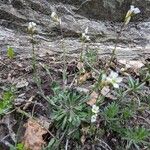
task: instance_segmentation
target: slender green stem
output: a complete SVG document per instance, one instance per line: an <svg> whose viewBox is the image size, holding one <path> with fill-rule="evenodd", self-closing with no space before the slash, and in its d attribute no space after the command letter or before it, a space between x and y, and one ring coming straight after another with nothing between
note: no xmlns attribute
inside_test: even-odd
<svg viewBox="0 0 150 150"><path fill-rule="evenodd" d="M66 54L66 48L64 46L64 40L63 36L64 38L63 33L61 26L61 22L59 25L60 25L60 29L62 38L60 39L62 39L62 43L63 55L63 85L64 89L65 89L67 82L67 67Z"/></svg>
<svg viewBox="0 0 150 150"><path fill-rule="evenodd" d="M82 42L82 46L80 56L80 62L83 62L83 56L84 46L85 44L83 40Z"/></svg>
<svg viewBox="0 0 150 150"><path fill-rule="evenodd" d="M117 46L121 35L123 29L125 25L125 23L122 24L124 25L122 25L120 30L117 36L114 48L112 52L111 59L110 57L109 66L111 64L115 57L116 53Z"/></svg>
<svg viewBox="0 0 150 150"><path fill-rule="evenodd" d="M31 33L31 37L32 51L32 65L34 73L35 75L36 69L36 62L35 49L34 39L34 35L32 34Z"/></svg>

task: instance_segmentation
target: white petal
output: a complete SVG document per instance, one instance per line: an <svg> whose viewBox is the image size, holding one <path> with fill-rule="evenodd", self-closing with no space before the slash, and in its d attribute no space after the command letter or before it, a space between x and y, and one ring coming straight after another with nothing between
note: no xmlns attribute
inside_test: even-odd
<svg viewBox="0 0 150 150"><path fill-rule="evenodd" d="M32 22L32 26L34 26L35 28L36 24L37 23Z"/></svg>
<svg viewBox="0 0 150 150"><path fill-rule="evenodd" d="M88 26L85 30L85 34L89 33L88 32Z"/></svg>
<svg viewBox="0 0 150 150"><path fill-rule="evenodd" d="M86 35L85 33L82 33L82 39L85 39Z"/></svg>
<svg viewBox="0 0 150 150"><path fill-rule="evenodd" d="M107 77L106 80L106 81L111 83L112 82L112 78L111 77Z"/></svg>
<svg viewBox="0 0 150 150"><path fill-rule="evenodd" d="M117 78L116 79L117 84L118 83L122 82L123 78L119 77Z"/></svg>
<svg viewBox="0 0 150 150"><path fill-rule="evenodd" d="M90 37L88 36L86 36L86 40L89 41L90 41Z"/></svg>
<svg viewBox="0 0 150 150"><path fill-rule="evenodd" d="M93 115L91 117L91 122L96 122L97 114Z"/></svg>
<svg viewBox="0 0 150 150"><path fill-rule="evenodd" d="M94 109L98 106L94 105L92 106L92 110L96 110Z"/></svg>
<svg viewBox="0 0 150 150"><path fill-rule="evenodd" d="M54 18L58 15L54 12L52 12L51 15L52 18Z"/></svg>
<svg viewBox="0 0 150 150"><path fill-rule="evenodd" d="M106 74L102 74L102 81L105 81L107 77Z"/></svg>
<svg viewBox="0 0 150 150"><path fill-rule="evenodd" d="M93 105L92 108L92 112L96 114L99 112L99 107L95 105Z"/></svg>
<svg viewBox="0 0 150 150"><path fill-rule="evenodd" d="M62 22L61 18L59 19L58 17L58 22L59 22L61 26Z"/></svg>
<svg viewBox="0 0 150 150"><path fill-rule="evenodd" d="M119 84L115 83L113 85L114 88L119 88Z"/></svg>
<svg viewBox="0 0 150 150"><path fill-rule="evenodd" d="M130 11L132 11L133 12L135 8L132 4L130 7Z"/></svg>
<svg viewBox="0 0 150 150"><path fill-rule="evenodd" d="M139 8L135 8L133 12L135 14L141 13L140 12Z"/></svg>
<svg viewBox="0 0 150 150"><path fill-rule="evenodd" d="M118 73L117 73L113 71L112 70L109 76L109 77L116 78L118 77Z"/></svg>

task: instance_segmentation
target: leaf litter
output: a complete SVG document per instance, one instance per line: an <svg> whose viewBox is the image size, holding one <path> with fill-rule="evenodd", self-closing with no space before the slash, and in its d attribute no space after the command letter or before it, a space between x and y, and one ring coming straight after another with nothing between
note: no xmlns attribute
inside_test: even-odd
<svg viewBox="0 0 150 150"><path fill-rule="evenodd" d="M39 92L37 87L34 83L32 71L30 63L31 63L31 59L27 58L27 59L18 58L10 61L6 58L3 58L3 63L0 63L1 72L0 73L0 85L1 83L0 93L2 93L3 87L8 86L13 83L15 84L18 90L16 95L16 105L14 102L14 108L20 108L30 114L36 116L37 120L29 118L28 120L24 119L24 126L25 130L22 142L24 145L25 149L37 150L41 150L44 145L47 145L47 140L43 139L44 135L48 133L48 131L52 130L53 134L49 136L49 140L50 139L56 134L54 128L50 129L50 126L54 125L49 121L51 117L49 113L47 103L38 93ZM92 72L86 72L85 67L82 63L73 63L68 65L68 74L71 73L70 78L67 80L70 85L74 78L77 80L71 87L79 90L78 91L86 93L90 93L91 86L94 82L92 78L96 78L95 72L91 71ZM62 77L60 72L58 75L58 70L62 70L61 60L54 60L57 62L56 65L52 58L52 64L51 61L51 56L48 55L43 58L40 57L39 61L43 64L48 66L51 76L44 72L43 67L44 66L38 65L38 71L39 75L42 80L42 88L45 94L51 94L53 93L50 88L50 84L52 80L57 81L62 85ZM106 87L101 90L101 95L112 101L116 99L115 97L108 87ZM90 95L89 99L86 103L90 106L95 105L98 98L98 93L94 91ZM10 136L14 142L16 133L12 129L17 119L17 118L12 126L8 128ZM82 144L87 144L88 133L82 133L81 140ZM115 64L113 67L114 70L120 70L120 74L123 72L119 69L123 66L125 68L125 64L118 62L116 62L120 65ZM75 73L71 71L77 69L83 72L76 79L75 77ZM130 70L129 74L134 74L132 75L137 76L137 67L132 67L134 68ZM18 64L14 68L13 64ZM13 114L18 114L14 110ZM44 127L39 123L45 124ZM78 87L77 83L80 83ZM61 63L57 63L60 61ZM142 63L141 65L140 67L142 67ZM71 69L69 68L71 65ZM30 68L31 69L25 69ZM148 91L145 92L148 93ZM18 104L17 102L18 98ZM4 136L1 137L4 138ZM130 63L133 64L135 63Z"/></svg>

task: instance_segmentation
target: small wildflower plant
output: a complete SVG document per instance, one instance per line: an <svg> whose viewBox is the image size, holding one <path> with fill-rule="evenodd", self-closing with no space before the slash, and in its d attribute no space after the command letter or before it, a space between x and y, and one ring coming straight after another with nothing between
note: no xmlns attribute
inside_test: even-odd
<svg viewBox="0 0 150 150"><path fill-rule="evenodd" d="M27 29L28 32L30 37L31 37L31 41L30 42L32 46L32 65L34 73L35 73L36 69L36 62L35 49L35 43L36 43L34 38L34 34L35 35L37 31L37 27L36 23L33 22L29 22Z"/></svg>
<svg viewBox="0 0 150 150"><path fill-rule="evenodd" d="M51 15L51 19L55 22L61 24L61 18L59 17L58 16L56 12L52 12Z"/></svg>
<svg viewBox="0 0 150 150"><path fill-rule="evenodd" d="M93 51L88 51L88 42L90 42L89 30L87 26L81 36L82 43L83 48L80 55L80 62L75 66L79 71L75 72L74 79L69 86L66 80L67 76L67 64L65 46L63 40L62 20L60 16L58 16L56 12L52 12L51 17L52 21L59 25L61 31L63 55L63 69L60 79L63 75L63 83L59 84L56 83L57 78L53 80L53 77L51 76L52 81L50 85L51 91L50 95L46 95L42 90L41 79L39 79L38 87L40 88L40 93L45 100L47 100L48 118L50 118L52 123L51 127L49 128L51 137L47 137L50 139L48 146L48 149L64 149L64 141L66 150L69 143L74 143L71 145L77 145L78 149L82 149L85 142L91 139L92 146L96 143L96 139L105 139L114 137L114 141L124 149L139 149L148 144L147 140L150 136L149 130L143 125L137 128L137 126L138 114L143 112L143 110L149 108L149 101L147 105L143 102L141 89L146 85L150 78L149 73L146 77L139 80L126 75L114 67L110 66L103 66L100 69L96 55L99 55ZM37 25L33 22L29 22L27 29L31 38L32 50L33 68L35 71L35 38L34 36L37 31ZM0 105L0 115L8 111L12 106L11 100L13 99L12 93L4 93ZM121 29L130 22L132 16L141 12L139 9L132 6L128 12L127 12L124 23ZM81 85L88 80L92 85L88 87L88 90L80 87L83 91L79 91L78 84L75 82L76 78L80 73L84 79ZM110 60L110 65L114 57L117 45L116 42L115 48L112 54L112 58ZM91 98L90 103L87 102L92 92L95 92L94 98ZM81 74L79 68L83 69ZM117 38L118 41L121 31ZM84 50L85 50L85 55L83 58ZM49 68L46 68L48 73ZM99 133L101 128L102 133ZM103 145L106 142L102 141ZM84 49L85 45L86 49Z"/></svg>
<svg viewBox="0 0 150 150"><path fill-rule="evenodd" d="M119 77L118 73L117 73L113 71L111 71L109 76L107 77L106 78L106 82L107 82L113 85L114 88L119 88L119 84L122 82L122 78L120 77Z"/></svg>
<svg viewBox="0 0 150 150"><path fill-rule="evenodd" d="M130 8L127 13L125 19L125 25L127 25L130 21L132 16L137 14L141 12L139 9L140 8L135 7L132 5L131 4Z"/></svg>
<svg viewBox="0 0 150 150"><path fill-rule="evenodd" d="M13 48L8 46L7 50L7 54L8 58L13 59L15 56L15 52Z"/></svg>
<svg viewBox="0 0 150 150"><path fill-rule="evenodd" d="M132 5L131 4L130 8L127 13L125 17L123 25L122 25L117 37L116 40L115 46L112 52L112 53L109 64L110 65L114 59L115 55L116 55L116 51L118 43L120 37L124 27L130 22L132 16L140 13L141 12L139 8L135 7Z"/></svg>
<svg viewBox="0 0 150 150"><path fill-rule="evenodd" d="M90 41L90 36L88 36L88 26L82 34L81 39L81 40L86 41L84 42L89 41Z"/></svg>
<svg viewBox="0 0 150 150"><path fill-rule="evenodd" d="M13 105L12 106L13 102L13 101L15 97L14 90L13 89L9 89L9 90L3 92L2 97L1 99L0 97L0 118L2 114L3 115L9 111L12 107Z"/></svg>
<svg viewBox="0 0 150 150"><path fill-rule="evenodd" d="M92 113L91 120L92 124L94 121L95 123L99 112L99 106L93 105L92 108Z"/></svg>
<svg viewBox="0 0 150 150"><path fill-rule="evenodd" d="M66 54L66 49L64 45L64 41L63 37L64 39L63 34L62 25L62 21L61 17L58 16L56 12L53 11L51 14L51 17L52 21L59 25L59 26L61 33L62 39L61 40L62 44L63 56L63 67L64 65L63 70L63 83L64 89L67 83L67 75L66 71L67 69Z"/></svg>
<svg viewBox="0 0 150 150"><path fill-rule="evenodd" d="M37 27L36 23L32 22L29 22L28 27L29 28L27 28L29 33L33 35L33 33L34 35L37 30L36 25Z"/></svg>
<svg viewBox="0 0 150 150"><path fill-rule="evenodd" d="M52 113L52 117L57 127L63 129L61 130L66 130L67 133L76 128L80 126L82 121L85 122L89 121L90 109L86 106L85 102L86 102L88 97L75 91L68 90L64 90L55 83L54 82L53 87L54 96L49 99L49 103L52 108L53 108Z"/></svg>
<svg viewBox="0 0 150 150"><path fill-rule="evenodd" d="M49 104L49 107L51 111L51 118L57 130L55 135L62 135L63 133L66 140L66 145L68 144L68 140L73 138L78 132L78 141L82 140L83 144L86 136L91 138L90 136L92 135L92 142L95 143L95 139L99 137L102 139L108 137L109 135L113 137L115 135L115 140L119 143L117 143L121 148L126 149L142 147L148 144L146 140L150 137L149 132L146 127L142 127L142 129L136 129L136 122L134 125L134 120L137 116L138 112L142 109L140 104L142 104L139 95L142 97L141 88L145 85L149 78L147 77L140 81L125 75L119 69L119 71L113 66L111 66L115 53L117 45L117 41L115 47L115 48L112 54L112 58L110 60L110 67L109 65L105 68L100 68L96 69L97 65L95 54L88 51L88 45L87 45L90 40L89 32L87 27L83 32L80 38L82 42L83 46L82 50L80 54L80 58L77 63L77 67L79 70L75 76L81 75L79 67L83 69L81 78L82 77L86 76L84 80L81 84L84 84L87 80L86 78L91 79L92 77L93 84L90 88L90 92L96 92L95 97L90 100L90 103L86 103L89 97L89 93L83 94L80 92L73 89L61 87L56 85L52 88L53 95L46 98ZM141 12L139 9L132 6L127 13L122 27L117 39L118 41L123 28L130 22L132 16ZM52 12L51 17L54 22L59 24L62 32L61 26L62 22L60 17L54 12ZM98 129L102 127L103 133L98 133L101 131ZM66 61L64 58L65 68L66 68ZM84 133L80 132L84 129ZM119 139L122 141L117 141ZM85 53L83 58L84 51ZM63 31L62 36L63 38ZM127 128L130 127L131 129ZM50 143L51 146L51 140Z"/></svg>

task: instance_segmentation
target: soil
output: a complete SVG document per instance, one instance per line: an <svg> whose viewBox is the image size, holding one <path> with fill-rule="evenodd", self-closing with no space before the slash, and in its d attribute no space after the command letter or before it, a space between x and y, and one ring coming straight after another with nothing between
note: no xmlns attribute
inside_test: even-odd
<svg viewBox="0 0 150 150"><path fill-rule="evenodd" d="M9 149L10 144L15 144L12 136L16 135L19 142L21 142L23 138L25 130L24 124L27 122L28 118L32 118L33 116L38 119L45 118L41 120L46 120L45 122L50 125L48 129L52 130L52 133L55 134L55 131L51 122L51 114L48 105L47 101L42 97L41 92L39 88L35 82L35 76L34 72L32 68L32 61L31 57L23 57L18 55L14 59L10 59L5 56L0 56L0 95L2 95L3 91L9 88L13 85L18 87L15 93L15 99L13 102L13 108L2 117L0 121L0 150L5 150ZM36 56L36 74L41 81L41 88L45 96L52 96L53 92L51 89L51 85L53 81L57 81L63 87L62 73L63 75L63 62L62 55L51 55L47 54L44 56ZM77 85L74 81L76 75L79 71L77 64L78 64L76 59L72 59L72 57L67 57L67 73L68 81L67 86L77 90L80 88L80 90L85 91L85 90L89 91L92 85L94 84L95 80L93 77L90 78L81 85ZM134 119L134 122L140 122L140 124L145 124L149 129L150 122L149 117L150 119L150 114L149 110L147 110ZM111 148L115 150L115 145L118 144L119 139L116 139L115 135L105 135L104 139L108 144ZM128 73L132 75L136 79L142 80L142 77L139 76L139 72L134 68L128 70ZM116 61L111 67L111 69L118 71L121 73L121 69L124 65ZM99 59L95 67L98 69L103 68L106 64L107 60L105 59ZM150 82L147 82L143 89L143 94L150 95ZM84 148L82 149L86 150L91 149L91 140L87 138ZM44 136L44 141L48 142L51 137L49 133ZM102 149L96 143L93 149L97 150ZM70 146L69 144L69 149L73 149L74 142L72 141ZM107 98L105 103L108 103L112 98ZM148 59L144 62L149 63ZM23 114L24 111L28 114ZM48 71L45 71L47 67ZM115 140L108 140L113 139ZM100 143L100 141L97 142Z"/></svg>

